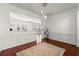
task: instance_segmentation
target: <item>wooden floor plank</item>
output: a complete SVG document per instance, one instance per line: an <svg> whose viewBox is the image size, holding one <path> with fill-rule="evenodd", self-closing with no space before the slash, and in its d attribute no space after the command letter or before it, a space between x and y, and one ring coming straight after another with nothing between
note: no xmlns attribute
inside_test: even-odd
<svg viewBox="0 0 79 59"><path fill-rule="evenodd" d="M65 49L64 57L65 56L79 56L79 47L78 49L75 45L69 44L62 42L51 39L44 39L42 41L44 42L48 42L49 43L60 47ZM16 54L17 52L28 48L32 46L36 45L36 41L28 43L22 45L11 48L4 50L0 53L1 56L16 56Z"/></svg>

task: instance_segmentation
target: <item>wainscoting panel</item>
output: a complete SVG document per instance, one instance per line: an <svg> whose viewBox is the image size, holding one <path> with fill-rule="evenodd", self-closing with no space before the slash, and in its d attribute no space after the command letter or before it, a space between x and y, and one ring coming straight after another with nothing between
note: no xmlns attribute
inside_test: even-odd
<svg viewBox="0 0 79 59"><path fill-rule="evenodd" d="M66 42L67 43L76 45L76 35L74 34L67 34L59 33L49 32L49 38L52 39L56 40L57 41Z"/></svg>
<svg viewBox="0 0 79 59"><path fill-rule="evenodd" d="M0 45L1 43L0 47L0 51L6 49L17 46L23 44L31 42L36 40L36 34L33 32L20 32L18 33L14 33L2 35L0 35Z"/></svg>

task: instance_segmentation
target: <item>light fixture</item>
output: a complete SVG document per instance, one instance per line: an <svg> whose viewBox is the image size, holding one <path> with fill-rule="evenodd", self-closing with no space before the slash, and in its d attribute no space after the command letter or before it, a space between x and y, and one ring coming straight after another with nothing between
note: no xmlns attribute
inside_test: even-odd
<svg viewBox="0 0 79 59"><path fill-rule="evenodd" d="M41 8L41 14L45 13L44 12L43 8L42 10Z"/></svg>
<svg viewBox="0 0 79 59"><path fill-rule="evenodd" d="M41 13L45 20L46 18L47 20L47 16L44 12L45 8L47 5L47 3L42 3L42 7L44 8L41 9Z"/></svg>
<svg viewBox="0 0 79 59"><path fill-rule="evenodd" d="M44 11L45 10L41 9L41 13L45 20L46 18L47 20L47 15L45 13L44 15Z"/></svg>
<svg viewBox="0 0 79 59"><path fill-rule="evenodd" d="M44 19L47 19L47 15L44 15Z"/></svg>

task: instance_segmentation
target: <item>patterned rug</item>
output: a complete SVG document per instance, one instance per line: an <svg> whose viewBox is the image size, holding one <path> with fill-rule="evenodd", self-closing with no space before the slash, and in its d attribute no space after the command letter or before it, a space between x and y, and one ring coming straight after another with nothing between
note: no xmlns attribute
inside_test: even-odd
<svg viewBox="0 0 79 59"><path fill-rule="evenodd" d="M18 57L19 56L62 56L64 54L65 50L65 49L62 48L48 43L44 42L40 43L32 47L21 51L16 53Z"/></svg>

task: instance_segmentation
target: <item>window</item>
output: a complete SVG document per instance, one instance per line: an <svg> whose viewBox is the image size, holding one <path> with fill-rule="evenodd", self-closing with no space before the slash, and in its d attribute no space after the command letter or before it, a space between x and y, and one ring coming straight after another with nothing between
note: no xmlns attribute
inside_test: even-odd
<svg viewBox="0 0 79 59"><path fill-rule="evenodd" d="M40 24L41 24L41 20L36 18L24 15L18 13L12 12L9 13L10 19L10 31L14 31L19 32L32 30L33 24L34 26Z"/></svg>

